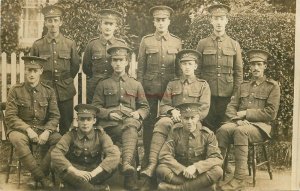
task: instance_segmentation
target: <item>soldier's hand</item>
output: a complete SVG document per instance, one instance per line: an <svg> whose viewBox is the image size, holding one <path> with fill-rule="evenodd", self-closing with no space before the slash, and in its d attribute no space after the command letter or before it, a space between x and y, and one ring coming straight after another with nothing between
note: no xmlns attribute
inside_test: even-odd
<svg viewBox="0 0 300 191"><path fill-rule="evenodd" d="M50 133L48 130L46 130L41 134L39 136L38 144L42 145L46 143L49 137Z"/></svg>
<svg viewBox="0 0 300 191"><path fill-rule="evenodd" d="M90 172L86 171L79 170L73 167L71 167L67 170L75 175L81 178L85 181L87 181L87 182L91 180L92 176Z"/></svg>
<svg viewBox="0 0 300 191"><path fill-rule="evenodd" d="M110 119L117 121L122 120L122 117L117 113L110 113L109 116Z"/></svg>
<svg viewBox="0 0 300 191"><path fill-rule="evenodd" d="M195 166L193 165L188 166L185 170L184 168L183 174L186 178L191 179L196 178L196 170L197 170Z"/></svg>
<svg viewBox="0 0 300 191"><path fill-rule="evenodd" d="M238 120L237 123L239 126L247 126L252 124L248 121L246 120Z"/></svg>
<svg viewBox="0 0 300 191"><path fill-rule="evenodd" d="M38 135L33 129L29 128L27 128L26 131L29 138L32 142L38 142Z"/></svg>
<svg viewBox="0 0 300 191"><path fill-rule="evenodd" d="M246 110L241 111L237 112L237 116L241 118L241 119L245 117L246 117Z"/></svg>
<svg viewBox="0 0 300 191"><path fill-rule="evenodd" d="M170 118L174 121L172 122L180 122L181 120L180 116L181 117L180 111L176 109L174 109L171 111L172 117Z"/></svg>
<svg viewBox="0 0 300 191"><path fill-rule="evenodd" d="M134 119L138 120L140 117L139 113L136 111L130 113Z"/></svg>

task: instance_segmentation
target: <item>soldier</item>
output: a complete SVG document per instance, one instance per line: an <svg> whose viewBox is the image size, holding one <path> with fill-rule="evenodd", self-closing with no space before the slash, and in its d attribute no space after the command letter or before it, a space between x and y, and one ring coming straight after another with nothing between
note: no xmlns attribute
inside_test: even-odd
<svg viewBox="0 0 300 191"><path fill-rule="evenodd" d="M139 82L141 82L145 90L146 96L150 106L150 114L144 122L143 135L143 139L145 154L142 166L147 166L149 155L153 129L157 116L158 103L161 99L168 83L170 80L174 79L176 70L175 63L176 54L181 50L181 40L177 37L169 33L168 29L170 22L170 17L173 12L173 9L167 6L156 6L149 9L150 15L153 15L154 21L154 25L156 29L155 33L144 36L140 44L138 59L138 63L137 78Z"/></svg>
<svg viewBox="0 0 300 191"><path fill-rule="evenodd" d="M210 90L209 86L206 81L196 78L194 72L197 68L198 60L200 56L200 53L194 50L186 49L178 52L179 64L183 74L180 78L176 78L168 83L165 93L160 104L160 111L161 117L154 127L152 140L150 150L149 160L149 164L147 168L140 173L145 177L152 177L157 165L158 154L167 138L169 132L172 126L176 123L181 121L181 114L177 107L179 105L183 103L198 103L202 106L198 107L199 111L200 121L202 121L206 116L209 110L210 100ZM149 186L149 180L145 180L145 187Z"/></svg>
<svg viewBox="0 0 300 191"><path fill-rule="evenodd" d="M224 190L237 190L242 188L246 185L244 180L247 174L247 169L248 147L249 142L260 142L270 137L271 127L270 122L275 119L279 107L280 97L280 89L278 83L271 79L267 79L264 75L264 72L267 67L267 58L270 56L269 53L263 50L251 50L247 53L250 63L250 68L252 75L252 80L243 82L235 93L234 97L229 104L226 111L226 116L229 122L221 126L216 135L218 140L220 149L223 156L225 155L227 146L230 144L234 144L235 170L233 179L220 188Z"/></svg>
<svg viewBox="0 0 300 191"><path fill-rule="evenodd" d="M99 29L101 33L98 37L91 40L88 44L85 50L83 60L83 72L89 77L87 81L87 103L91 103L92 101L95 89L99 81L110 77L113 72L113 70L109 62L109 57L107 54L107 49L113 44L117 43L121 43L125 45L125 41L121 39L115 38L114 33L117 29L120 22L121 22L122 14L116 11L109 9L105 9L100 11L101 18L100 20Z"/></svg>
<svg viewBox="0 0 300 191"><path fill-rule="evenodd" d="M82 190L105 190L109 191L110 190L108 185L104 185L103 182L112 176L119 163L120 153L117 147L113 143L110 137L105 133L103 129L97 129L94 125L96 122L96 116L100 109L88 104L80 104L74 107L77 113L78 128L74 128L69 132L66 133L51 152L51 159L53 167L65 183L69 184L73 189Z"/></svg>
<svg viewBox="0 0 300 191"><path fill-rule="evenodd" d="M125 189L132 190L136 189L135 170L132 163L133 163L134 155L138 139L138 131L140 128L142 122L149 113L149 106L141 83L130 77L126 74L125 69L129 62L130 53L129 55L130 50L127 46L122 45L118 46L113 46L107 50L111 57L111 62L114 72L110 78L102 81L97 85L93 99L93 104L100 109L100 113L98 115L99 123L110 136L115 144L120 141L122 145L122 170L125 176L124 183Z"/></svg>
<svg viewBox="0 0 300 191"><path fill-rule="evenodd" d="M226 33L225 28L228 21L227 15L231 8L222 4L217 4L209 7L208 10L210 14L210 21L214 29L212 34L208 37L200 40L197 46L197 50L202 54L202 58L200 61L200 66L197 73L201 79L206 80L209 84L211 91L211 104L209 112L204 121L205 125L215 132L220 126L220 124L223 120L226 108L234 92L236 92L239 85L243 79L243 66L240 46L238 42L230 38Z"/></svg>
<svg viewBox="0 0 300 191"><path fill-rule="evenodd" d="M10 141L13 145L17 156L22 163L24 167L28 169L36 181L40 181L43 187L47 188L53 186L52 182L47 177L49 173L50 163L50 152L57 142L60 140L61 136L57 131L57 127L60 116L54 90L40 81L40 77L43 72L43 67L47 60L33 56L23 56L25 67L25 82L16 85L10 89L7 101L6 114L6 122L8 126L7 134ZM39 166L30 149L30 145L34 143L39 146L42 160Z"/></svg>
<svg viewBox="0 0 300 191"><path fill-rule="evenodd" d="M46 59L48 61L44 66L44 71L42 75L42 81L46 84L52 87L55 91L57 98L58 102L58 106L61 116L59 123L59 131L62 135L68 131L73 119L73 98L76 92L73 80L79 70L80 57L78 56L75 42L63 36L60 32L60 27L63 22L61 17L63 13L63 9L55 5L51 5L43 8L42 12L45 18L45 25L48 30L46 35L33 43L30 54L34 56L38 56Z"/></svg>
<svg viewBox="0 0 300 191"><path fill-rule="evenodd" d="M174 125L173 129L170 133L168 139L163 146L159 155L159 165L156 170L157 177L161 182L158 187L158 190L187 190L187 191L207 189L221 179L223 173L221 166L223 161L218 146L217 140L213 132L206 127L202 126L200 119L199 107L203 106L199 103L185 103L178 106L181 113L182 122Z"/></svg>

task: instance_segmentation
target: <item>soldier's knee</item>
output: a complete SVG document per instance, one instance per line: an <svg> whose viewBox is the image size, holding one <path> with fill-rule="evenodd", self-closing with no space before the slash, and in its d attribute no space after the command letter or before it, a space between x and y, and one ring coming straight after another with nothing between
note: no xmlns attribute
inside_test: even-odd
<svg viewBox="0 0 300 191"><path fill-rule="evenodd" d="M243 135L248 135L248 130L247 126L239 126L235 129L234 134L234 136Z"/></svg>
<svg viewBox="0 0 300 191"><path fill-rule="evenodd" d="M159 180L164 181L171 180L172 177L171 177L173 173L172 170L167 167L166 167L162 165L158 165L158 167L156 169L156 175Z"/></svg>
<svg viewBox="0 0 300 191"><path fill-rule="evenodd" d="M29 140L28 136L20 132L16 131L13 131L9 133L9 138L10 142L14 145L25 145L29 144Z"/></svg>
<svg viewBox="0 0 300 191"><path fill-rule="evenodd" d="M161 133L165 135L169 135L168 134L171 128L174 124L172 120L170 119L172 118L164 117L162 118L155 124L153 132L157 132Z"/></svg>
<svg viewBox="0 0 300 191"><path fill-rule="evenodd" d="M207 174L209 177L214 183L219 181L221 178L223 174L223 169L219 166L215 166L211 168L207 173Z"/></svg>

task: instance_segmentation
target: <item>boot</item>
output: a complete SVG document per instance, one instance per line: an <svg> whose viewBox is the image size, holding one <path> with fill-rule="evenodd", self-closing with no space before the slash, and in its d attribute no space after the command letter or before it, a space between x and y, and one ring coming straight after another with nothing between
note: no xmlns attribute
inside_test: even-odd
<svg viewBox="0 0 300 191"><path fill-rule="evenodd" d="M122 157L123 169L123 173L126 175L130 175L134 174L135 170L135 169L132 165L132 160L134 157L135 150L137 145L138 138L138 134L136 128L134 127L128 127L123 131L122 136Z"/></svg>
<svg viewBox="0 0 300 191"><path fill-rule="evenodd" d="M36 161L36 160L31 153L21 158L20 159L21 162L26 169L31 173L35 180L40 181L45 178L45 176L42 170L38 165Z"/></svg>
<svg viewBox="0 0 300 191"><path fill-rule="evenodd" d="M166 136L159 132L154 132L152 139L150 150L149 159L149 164L146 169L141 172L142 177L143 176L152 177L155 171L157 165L158 157L160 151L163 145L166 140Z"/></svg>
<svg viewBox="0 0 300 191"><path fill-rule="evenodd" d="M161 191L179 191L181 189L181 185L175 185L164 182L162 182L158 185L158 189L156 190Z"/></svg>
<svg viewBox="0 0 300 191"><path fill-rule="evenodd" d="M232 179L228 182L229 183L222 185L224 186L220 186L220 189L223 191L231 191L242 190L246 185L246 181L241 179L234 178Z"/></svg>
<svg viewBox="0 0 300 191"><path fill-rule="evenodd" d="M247 175L248 171L247 167L248 167L247 163L248 157L248 146L246 145L241 145L243 146L237 145L236 144L234 149L235 159L235 168L234 177L241 180L241 179L245 179Z"/></svg>
<svg viewBox="0 0 300 191"><path fill-rule="evenodd" d="M187 191L192 191L206 189L212 185L214 184L212 180L205 174L207 173L205 173L200 175L195 179L193 179L190 181L185 182L182 186L182 190Z"/></svg>
<svg viewBox="0 0 300 191"><path fill-rule="evenodd" d="M124 178L124 189L131 191L138 190L138 188L136 182L136 177L133 175L127 176L129 175L125 175Z"/></svg>
<svg viewBox="0 0 300 191"><path fill-rule="evenodd" d="M89 182L87 182L81 178L72 174L73 173L65 173L62 178L63 180L64 181L72 187L77 190L92 191L110 191L109 186L105 185L93 185Z"/></svg>
<svg viewBox="0 0 300 191"><path fill-rule="evenodd" d="M142 177L142 188L139 190L144 191L150 191L151 189L151 177L145 176L146 177Z"/></svg>

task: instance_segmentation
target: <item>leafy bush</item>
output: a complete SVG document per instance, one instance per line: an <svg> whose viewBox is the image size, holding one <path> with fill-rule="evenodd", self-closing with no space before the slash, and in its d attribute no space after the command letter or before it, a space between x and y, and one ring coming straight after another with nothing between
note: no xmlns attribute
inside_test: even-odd
<svg viewBox="0 0 300 191"><path fill-rule="evenodd" d="M293 107L294 60L295 44L295 14L238 14L230 17L227 27L227 34L239 42L243 50L242 54L244 62L244 78L249 80L249 63L245 54L249 50L254 48L267 49L272 55L272 59L268 65L266 73L267 76L279 82L281 89L281 99L280 106L277 117L273 125L273 137L277 140L284 140L291 141L292 135L292 119L293 115L292 111ZM199 40L208 36L212 31L212 27L209 22L207 16L203 16L196 19L192 24L188 33L188 38L186 39L185 48L196 48L197 44Z"/></svg>

